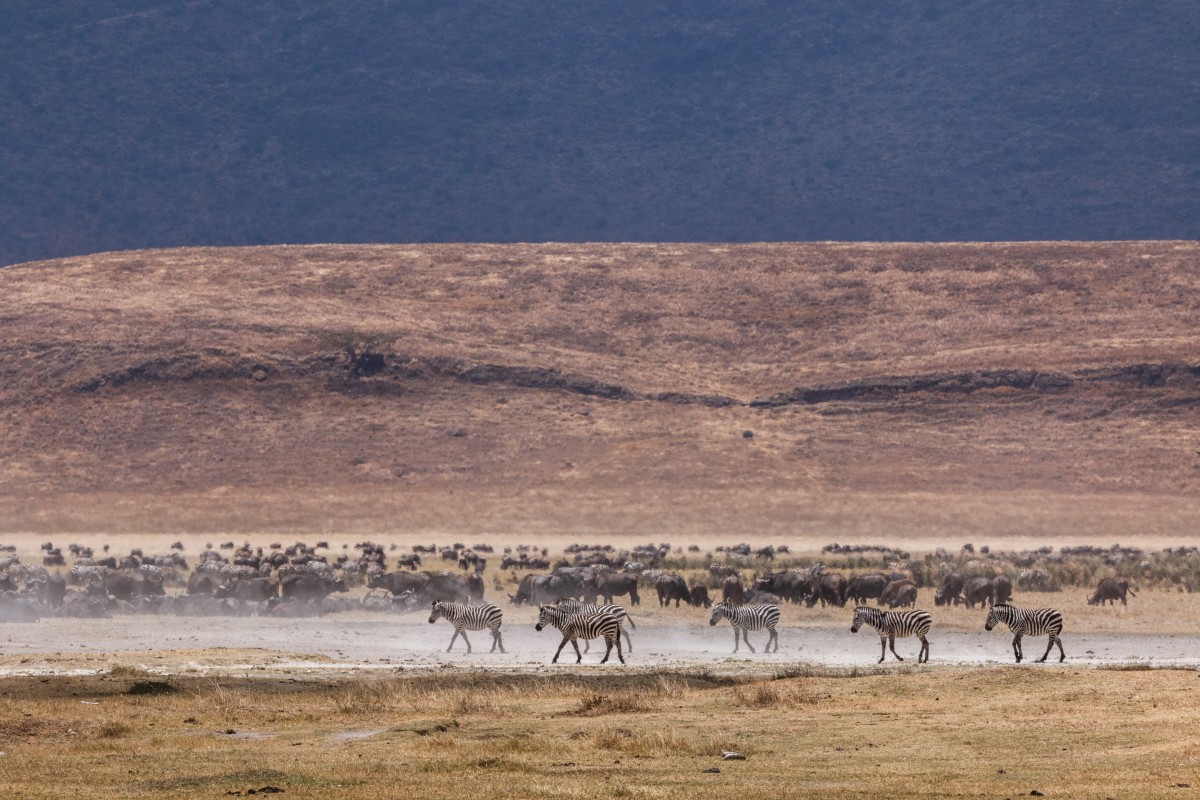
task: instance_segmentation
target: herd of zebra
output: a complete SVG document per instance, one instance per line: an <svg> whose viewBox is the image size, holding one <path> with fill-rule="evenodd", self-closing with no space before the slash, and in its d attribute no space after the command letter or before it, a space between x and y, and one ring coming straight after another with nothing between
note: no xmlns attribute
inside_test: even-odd
<svg viewBox="0 0 1200 800"><path fill-rule="evenodd" d="M577 655L577 664L583 662L578 640L603 639L607 649L601 663L607 663L615 644L619 661L625 663L622 636L632 653L632 642L624 626L636 627L622 606L587 604L574 600L560 600L556 604L540 605L535 629L540 632L548 626L558 629L563 637L552 659L556 664L565 645L570 641ZM875 629L880 639L882 664L889 648L898 661L904 660L895 650L895 639L916 636L921 644L917 663L926 663L929 658L928 634L932 625L932 614L923 610L894 611L859 605L854 610L851 632L856 633L864 624ZM1048 636L1047 649L1038 662L1044 662L1057 643L1061 663L1066 658L1061 639L1063 620L1061 612L1050 608L1028 610L1002 603L990 606L984 627L989 632L998 624L1005 624L1014 635L1012 645L1017 664L1023 660L1022 640L1026 636ZM709 626L716 626L722 619L729 620L734 631L735 654L743 641L754 652L747 633L767 629L769 636L763 652L778 651L779 606L772 604L736 605L717 602L712 609ZM447 653L461 635L470 654L471 646L465 632L488 629L493 636L492 650L505 652L500 631L503 613L498 606L491 604L466 605L462 603L433 601L429 623L444 618L454 626L454 632Z"/></svg>

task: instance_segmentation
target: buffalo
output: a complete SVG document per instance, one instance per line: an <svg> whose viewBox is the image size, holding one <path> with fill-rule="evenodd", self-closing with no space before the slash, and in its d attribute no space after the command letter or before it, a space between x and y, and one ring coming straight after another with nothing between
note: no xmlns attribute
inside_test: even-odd
<svg viewBox="0 0 1200 800"><path fill-rule="evenodd" d="M967 581L964 588L964 600L968 608L974 608L976 604L983 605L989 605L992 595L992 584L991 580L981 577L974 577Z"/></svg>
<svg viewBox="0 0 1200 800"><path fill-rule="evenodd" d="M682 577L675 575L663 575L654 583L661 607L667 607L673 599L677 608L681 601L691 604L691 594L687 584Z"/></svg>
<svg viewBox="0 0 1200 800"><path fill-rule="evenodd" d="M1107 577L1100 580L1094 595L1087 600L1088 605L1103 605L1107 602L1113 605L1118 598L1123 605L1127 605L1126 594L1136 596L1132 589L1129 581L1124 578Z"/></svg>
<svg viewBox="0 0 1200 800"><path fill-rule="evenodd" d="M943 577L941 584L935 593L934 601L936 606L955 605L961 602L961 596L964 586L964 579L957 573L951 573Z"/></svg>
<svg viewBox="0 0 1200 800"><path fill-rule="evenodd" d="M855 576L848 581L845 597L846 601L853 600L855 605L862 605L866 600L879 598L889 583L888 577L878 573Z"/></svg>
<svg viewBox="0 0 1200 800"><path fill-rule="evenodd" d="M846 593L848 582L844 575L837 573L825 573L816 578L812 591L806 601L806 605L811 608L820 600L822 606L829 605L844 607L846 600Z"/></svg>

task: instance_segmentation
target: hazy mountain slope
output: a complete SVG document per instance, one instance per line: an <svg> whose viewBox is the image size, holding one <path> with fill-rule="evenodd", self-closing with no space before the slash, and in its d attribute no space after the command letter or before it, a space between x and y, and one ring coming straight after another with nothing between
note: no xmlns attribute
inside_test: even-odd
<svg viewBox="0 0 1200 800"><path fill-rule="evenodd" d="M337 246L140 251L13 266L0 273L0 530L246 530L623 532L655 537L672 533L807 534L843 540L891 536L1079 536L1098 541L1193 535L1200 509L1200 363L1196 362L1194 297L1200 296L1200 245L1184 242L984 245L495 245ZM356 368L342 346L374 341Z"/></svg>
<svg viewBox="0 0 1200 800"><path fill-rule="evenodd" d="M1188 2L1057 2L1020 6L988 2L804 3L382 3L357 0L249 3L75 0L50 5L20 0L9 4L0 43L0 186L0 262L146 246L379 241L632 241L1105 239L1200 238L1200 128L1195 79L1200 70L1200 5Z"/></svg>

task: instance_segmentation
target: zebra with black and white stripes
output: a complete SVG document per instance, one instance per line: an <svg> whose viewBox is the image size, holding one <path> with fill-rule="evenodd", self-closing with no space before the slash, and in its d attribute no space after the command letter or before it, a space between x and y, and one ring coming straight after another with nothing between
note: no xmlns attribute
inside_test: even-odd
<svg viewBox="0 0 1200 800"><path fill-rule="evenodd" d="M479 631L486 628L491 631L493 639L492 652L499 646L500 652L505 652L500 631L502 620L502 610L493 604L470 605L453 602L433 601L429 623L434 623L442 616L454 626L455 632L446 651L449 652L458 637L462 637L467 646L467 653L471 654L471 646L465 631Z"/></svg>
<svg viewBox="0 0 1200 800"><path fill-rule="evenodd" d="M571 613L610 613L617 618L620 628L620 633L624 636L626 647L632 654L632 643L629 633L624 626L627 621L631 628L636 629L636 625L628 615L627 609L618 604L590 604L574 599L561 599L555 604L560 608ZM590 652L590 640L585 640L584 654Z"/></svg>
<svg viewBox="0 0 1200 800"><path fill-rule="evenodd" d="M548 625L555 627L563 634L563 638L551 662L556 663L566 642L571 642L577 654L577 664L582 662L582 654L576 641L580 638L586 639L603 638L606 644L606 653L600 664L606 663L615 643L620 663L625 664L620 639L620 624L613 614L605 612L593 612L571 613L555 605L541 605L535 629L540 632Z"/></svg>
<svg viewBox="0 0 1200 800"><path fill-rule="evenodd" d="M929 644L926 636L931 628L932 618L928 611L920 610L898 611L888 611L868 606L857 606L855 610L850 632L856 633L862 625L866 624L876 629L881 640L881 655L878 664L885 660L888 647L899 661L905 660L895 651L894 645L895 639L915 636L919 638L921 646L918 656L918 663L928 662Z"/></svg>
<svg viewBox="0 0 1200 800"><path fill-rule="evenodd" d="M735 635L735 654L739 650L739 633L752 653L756 652L748 639L747 632L752 630L756 631L766 628L770 634L764 652L770 654L772 641L775 645L774 651L778 651L778 638L776 628L780 618L779 606L772 604L755 604L739 606L724 602L713 605L709 626L716 626L721 619L728 619L733 627Z"/></svg>
<svg viewBox="0 0 1200 800"><path fill-rule="evenodd" d="M985 630L991 631L997 623L1003 622L1014 633L1013 648L1017 664L1023 659L1022 638L1026 635L1033 636L1048 635L1049 639L1047 649L1041 658L1036 660L1043 663L1056 643L1060 652L1060 662L1065 661L1065 653L1060 636L1063 625L1063 616L1058 610L1049 608L1030 610L1022 609L1006 604L996 604L991 607L985 623Z"/></svg>

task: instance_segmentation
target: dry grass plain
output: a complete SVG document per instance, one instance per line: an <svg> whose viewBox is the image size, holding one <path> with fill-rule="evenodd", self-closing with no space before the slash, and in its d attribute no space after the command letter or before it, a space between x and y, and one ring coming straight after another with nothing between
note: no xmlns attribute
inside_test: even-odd
<svg viewBox="0 0 1200 800"><path fill-rule="evenodd" d="M1200 675L1194 670L1088 670L1007 668L984 670L819 670L750 681L697 671L508 676L493 675L338 678L306 681L163 678L116 666L108 675L88 678L8 679L0 690L0 781L8 798L209 798L277 787L288 798L582 798L979 797L1176 798L1193 796L1200 781ZM746 761L722 761L722 750L741 752Z"/></svg>
<svg viewBox="0 0 1200 800"><path fill-rule="evenodd" d="M445 537L498 536L655 539L713 538L957 543L992 538L1188 543L1200 523L1195 298L1200 296L1200 246L1193 242L918 244L316 246L126 252L20 265L0 270L0 533L181 533ZM378 337L383 365L370 375L356 375L335 343L347 333Z"/></svg>

